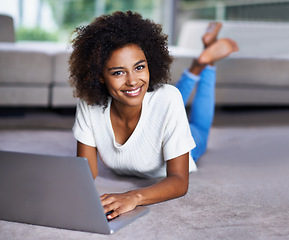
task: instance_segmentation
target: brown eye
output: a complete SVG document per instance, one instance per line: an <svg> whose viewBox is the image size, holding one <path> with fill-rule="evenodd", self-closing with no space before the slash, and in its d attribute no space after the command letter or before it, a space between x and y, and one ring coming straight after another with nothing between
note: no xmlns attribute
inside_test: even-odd
<svg viewBox="0 0 289 240"><path fill-rule="evenodd" d="M122 71L115 71L117 72L113 72L112 75L114 76L118 76L122 74Z"/></svg>
<svg viewBox="0 0 289 240"><path fill-rule="evenodd" d="M136 70L141 70L145 68L145 66L144 65L140 65L136 67Z"/></svg>

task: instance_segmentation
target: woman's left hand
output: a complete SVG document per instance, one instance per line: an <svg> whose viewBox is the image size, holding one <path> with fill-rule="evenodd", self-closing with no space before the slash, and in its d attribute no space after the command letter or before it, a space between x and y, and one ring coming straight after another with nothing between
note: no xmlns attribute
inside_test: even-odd
<svg viewBox="0 0 289 240"><path fill-rule="evenodd" d="M139 205L146 205L168 200L182 196L186 193L188 189L189 179L189 151L187 153L167 161L167 176L160 181L150 186L118 194L105 194L101 196L102 205L103 205L105 213L112 211L112 213L108 214L107 218L112 219L120 215L120 214L128 212L134 209Z"/></svg>
<svg viewBox="0 0 289 240"><path fill-rule="evenodd" d="M141 194L138 194L133 191L129 191L129 192L117 194L105 194L100 197L104 208L104 212L106 213L111 212L107 217L108 219L112 219L126 212L128 212L134 209L140 204L141 198Z"/></svg>

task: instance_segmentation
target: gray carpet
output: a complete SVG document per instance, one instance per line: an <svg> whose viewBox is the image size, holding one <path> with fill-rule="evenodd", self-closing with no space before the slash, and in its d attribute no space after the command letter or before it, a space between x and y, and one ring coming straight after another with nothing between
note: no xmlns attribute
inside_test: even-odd
<svg viewBox="0 0 289 240"><path fill-rule="evenodd" d="M181 198L149 206L150 212L114 234L110 236L44 227L4 221L0 221L0 239L33 239L129 239L164 239L168 240L183 239L289 239L289 148L289 126L250 127L244 126L242 127L214 127L211 132L208 150L198 164L199 171L190 175L190 184L188 194ZM69 129L56 129L44 130L30 129L2 130L0 132L0 150L7 150L61 155L75 155L75 142ZM101 175L96 179L95 184L100 193L114 191L122 191L151 184L154 181L116 176L102 165L100 165Z"/></svg>

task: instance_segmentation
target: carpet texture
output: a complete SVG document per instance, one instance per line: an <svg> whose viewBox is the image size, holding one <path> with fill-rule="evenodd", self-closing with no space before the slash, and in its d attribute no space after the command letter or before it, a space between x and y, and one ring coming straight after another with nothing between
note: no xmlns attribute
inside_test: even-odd
<svg viewBox="0 0 289 240"><path fill-rule="evenodd" d="M167 240L186 239L277 239L289 239L289 130L289 126L270 127L236 127L212 128L207 152L199 161L197 172L190 175L190 184L188 193L184 197L149 206L150 212L125 227L111 236L44 227L4 221L0 221L0 239L14 240L19 239L28 239L32 240L41 239L80 239L84 240L95 239L163 239ZM16 130L0 130L0 150L7 150L58 155L75 155L76 144L70 130L31 130L20 129ZM147 180L117 176L104 166L100 164L100 176L94 181L99 193L110 192L119 192L152 184L156 180Z"/></svg>

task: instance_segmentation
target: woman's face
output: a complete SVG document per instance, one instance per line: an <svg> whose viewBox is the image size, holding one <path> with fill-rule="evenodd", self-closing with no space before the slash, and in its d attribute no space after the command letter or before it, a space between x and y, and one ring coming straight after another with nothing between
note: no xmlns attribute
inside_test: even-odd
<svg viewBox="0 0 289 240"><path fill-rule="evenodd" d="M147 91L149 84L149 72L147 60L143 52L138 45L134 44L130 44L114 51L111 55L104 68L103 73L103 77L102 81L105 83L107 88L115 103L120 104L124 106L128 106L132 107L141 106L144 96Z"/></svg>

